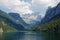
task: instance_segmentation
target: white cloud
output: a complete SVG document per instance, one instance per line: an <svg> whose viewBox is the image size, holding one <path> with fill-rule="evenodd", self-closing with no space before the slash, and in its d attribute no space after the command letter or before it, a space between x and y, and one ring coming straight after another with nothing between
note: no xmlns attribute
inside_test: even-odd
<svg viewBox="0 0 60 40"><path fill-rule="evenodd" d="M38 9L45 10L43 9L49 6L54 6L56 2L55 0L32 0L31 5L30 3L18 0L7 0L3 1L5 0L0 0L0 6L4 6L7 7L7 8L12 10L12 11L24 14L28 14L28 13L32 14L34 10L40 10ZM32 10L33 10L33 11L32 12Z"/></svg>
<svg viewBox="0 0 60 40"><path fill-rule="evenodd" d="M32 4L31 9L36 12L37 11L41 13L45 13L46 10L48 6L54 7L55 5L56 7L56 1L54 0L32 0L31 4L31 6Z"/></svg>
<svg viewBox="0 0 60 40"><path fill-rule="evenodd" d="M39 7L37 6L41 7L45 7L52 6L52 7L56 5L55 3L57 2L54 0L32 0L32 5L35 7Z"/></svg>
<svg viewBox="0 0 60 40"><path fill-rule="evenodd" d="M27 20L27 22L30 22L32 20L37 20L36 17L37 19L38 15L42 15L43 18L45 14L44 14L48 6L52 6L53 8L59 1L60 3L60 0L32 0L32 2L30 3L18 0L0 0L0 6L6 7L7 8L13 11L14 12L16 12L20 14L21 16L26 18L25 21ZM31 16L28 17L23 15L28 14ZM37 13L37 15L32 15L32 13ZM38 14L39 13L41 14Z"/></svg>
<svg viewBox="0 0 60 40"><path fill-rule="evenodd" d="M7 0L3 1L5 0L0 0L0 6L4 6L8 8L9 9L10 9L15 12L17 12L22 14L26 14L30 13L31 15L32 11L32 9L31 11L29 7L32 6L28 3L23 1L17 0Z"/></svg>
<svg viewBox="0 0 60 40"><path fill-rule="evenodd" d="M27 22L25 23L29 23L30 25L31 21L36 20L38 16L37 15L27 14L23 15L25 16L21 16L25 19L23 20ZM28 17L28 15L29 15L29 16Z"/></svg>

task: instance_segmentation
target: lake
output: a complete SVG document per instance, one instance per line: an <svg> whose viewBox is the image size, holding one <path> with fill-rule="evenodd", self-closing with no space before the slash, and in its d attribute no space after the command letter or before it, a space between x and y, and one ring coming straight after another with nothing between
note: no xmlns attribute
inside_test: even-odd
<svg viewBox="0 0 60 40"><path fill-rule="evenodd" d="M59 33L53 32L54 33L50 32L39 32L41 33L37 32L25 31L27 32L20 31L22 32L9 32L5 33L7 32L3 33L0 33L0 40L60 40L60 36Z"/></svg>

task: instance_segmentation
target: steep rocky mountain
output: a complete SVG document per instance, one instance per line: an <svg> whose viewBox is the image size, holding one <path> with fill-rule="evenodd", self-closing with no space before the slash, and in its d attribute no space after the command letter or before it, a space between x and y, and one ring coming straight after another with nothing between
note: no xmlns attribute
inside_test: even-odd
<svg viewBox="0 0 60 40"><path fill-rule="evenodd" d="M39 14L37 20L32 20L31 18L31 22L30 20L31 24L27 24L23 19L23 17L22 19L18 13L9 13L9 15L15 19L16 19L16 21L20 22L25 28L30 29L32 28L30 27L36 27L34 26L39 25L41 20L40 21L41 17ZM28 19L28 17L32 16L28 14L27 14L23 16L27 17L26 21L29 22L27 21ZM36 17L36 14L32 14L35 15Z"/></svg>
<svg viewBox="0 0 60 40"><path fill-rule="evenodd" d="M19 23L25 27L28 27L30 25L28 24L22 19L18 13L9 13L10 16L14 18L17 22L21 22Z"/></svg>
<svg viewBox="0 0 60 40"><path fill-rule="evenodd" d="M54 18L53 16L53 19L48 22L45 23L39 26L32 30L41 31L45 31L50 32L55 31L56 32L60 32L60 13L58 16L57 14Z"/></svg>
<svg viewBox="0 0 60 40"><path fill-rule="evenodd" d="M45 17L42 19L42 23L49 22L51 20L52 20L53 17L59 14L60 14L60 2L56 7L50 8L52 7L48 7Z"/></svg>
<svg viewBox="0 0 60 40"><path fill-rule="evenodd" d="M43 18L41 23L43 23L34 29L34 30L41 31L45 31L50 32L54 31L58 33L59 31L60 33L60 2L56 7L50 8L52 7L49 7L44 18Z"/></svg>
<svg viewBox="0 0 60 40"><path fill-rule="evenodd" d="M1 19L0 23L1 23L4 25L0 26L6 30L7 30L7 28L12 28L18 30L24 30L24 28L20 23L16 22L16 20L10 16L5 12L0 10L0 21ZM4 24L8 25L5 27ZM1 22L1 21L2 21L3 22ZM2 24L0 24L0 25L1 25ZM8 29L8 30L9 30L10 29Z"/></svg>

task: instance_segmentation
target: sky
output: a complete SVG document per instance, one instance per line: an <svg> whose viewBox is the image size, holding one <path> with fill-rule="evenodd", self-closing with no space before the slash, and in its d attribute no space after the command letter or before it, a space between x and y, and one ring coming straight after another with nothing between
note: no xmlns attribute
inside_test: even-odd
<svg viewBox="0 0 60 40"><path fill-rule="evenodd" d="M48 7L51 6L52 7L56 6L60 2L60 0L6 0L4 1L4 0L0 0L0 10L2 10L8 13L10 12L15 12L21 15L20 15L26 21L26 23L30 23L31 22L31 20L37 20L38 17L41 16L43 19L44 16ZM26 15L29 15L29 16L26 16ZM25 15L25 16L24 16ZM28 19L28 20L27 19ZM27 21L26 20L27 20Z"/></svg>

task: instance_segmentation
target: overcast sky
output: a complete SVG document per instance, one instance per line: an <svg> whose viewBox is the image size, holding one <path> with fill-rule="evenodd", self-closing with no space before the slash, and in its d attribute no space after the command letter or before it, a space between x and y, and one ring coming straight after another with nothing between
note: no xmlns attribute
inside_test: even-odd
<svg viewBox="0 0 60 40"><path fill-rule="evenodd" d="M34 21L38 17L38 13L40 15L43 17L45 15L46 10L48 8L48 6L51 6L52 7L56 6L60 2L60 0L0 0L0 9L3 10L9 13L9 12L16 12L16 13L19 13L22 17L25 17L23 15L30 14L31 16L34 16L34 15L31 15L33 13L37 14L37 15L35 15L35 16L37 16L37 17L35 17Z"/></svg>

